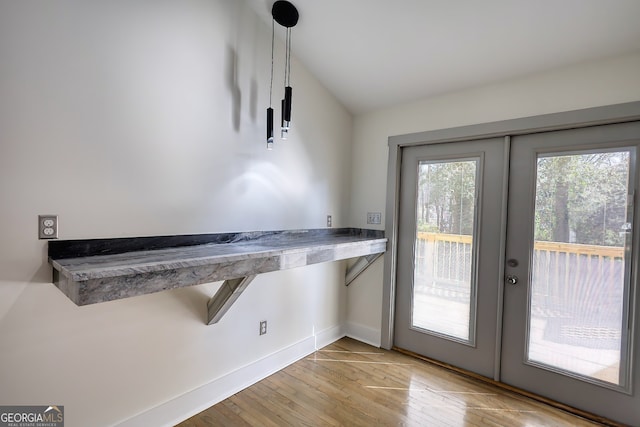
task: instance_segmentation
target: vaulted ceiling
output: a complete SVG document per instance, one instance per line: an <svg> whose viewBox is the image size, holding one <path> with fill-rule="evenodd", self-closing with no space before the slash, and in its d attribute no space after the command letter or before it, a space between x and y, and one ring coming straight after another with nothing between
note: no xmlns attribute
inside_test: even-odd
<svg viewBox="0 0 640 427"><path fill-rule="evenodd" d="M291 0L301 14L298 24L292 31L292 48L294 54L353 114L449 92L571 65L640 51L640 0ZM270 26L272 0L247 0Z"/></svg>

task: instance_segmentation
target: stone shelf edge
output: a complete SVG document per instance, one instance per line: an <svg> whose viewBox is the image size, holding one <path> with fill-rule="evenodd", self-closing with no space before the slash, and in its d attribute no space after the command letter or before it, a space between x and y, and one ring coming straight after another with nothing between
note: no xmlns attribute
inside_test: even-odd
<svg viewBox="0 0 640 427"><path fill-rule="evenodd" d="M175 236L57 241L49 241L49 261L53 267L53 283L68 297L79 306L132 297L165 290L224 280L224 282L208 304L208 324L216 323L228 310L257 274L326 262L362 257L347 273L345 280L347 285L387 249L383 231L346 228L342 229L327 229Z"/></svg>

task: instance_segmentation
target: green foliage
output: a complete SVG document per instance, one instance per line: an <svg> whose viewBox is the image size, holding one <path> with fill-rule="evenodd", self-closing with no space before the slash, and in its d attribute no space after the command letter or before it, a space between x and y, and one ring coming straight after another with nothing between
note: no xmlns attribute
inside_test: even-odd
<svg viewBox="0 0 640 427"><path fill-rule="evenodd" d="M626 204L629 167L629 153L625 151L600 153L540 156L537 163L537 170L535 224L535 240L551 241L610 246L624 246L624 235L621 231L626 220Z"/></svg>
<svg viewBox="0 0 640 427"><path fill-rule="evenodd" d="M471 235L473 231L473 224L475 213L475 202L476 160L467 161L441 162L421 162L419 168L418 204L417 213L419 231L428 231L452 234L460 234Z"/></svg>
<svg viewBox="0 0 640 427"><path fill-rule="evenodd" d="M627 189L629 178L629 153L625 150L583 154L544 155L539 157L537 164L535 211L535 240L623 247L625 236L622 230L626 220ZM453 234L472 235L475 215L475 204L477 160L421 162L419 166L419 179L417 203L418 230Z"/></svg>

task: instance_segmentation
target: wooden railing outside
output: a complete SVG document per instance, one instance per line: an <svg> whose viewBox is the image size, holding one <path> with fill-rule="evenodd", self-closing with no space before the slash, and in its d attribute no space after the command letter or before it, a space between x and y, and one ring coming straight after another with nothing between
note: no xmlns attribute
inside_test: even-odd
<svg viewBox="0 0 640 427"><path fill-rule="evenodd" d="M452 287L468 287L472 264L472 236L447 234L427 232L418 232L418 238L416 246L416 273L430 278L434 284L443 282Z"/></svg>
<svg viewBox="0 0 640 427"><path fill-rule="evenodd" d="M536 241L534 245L534 251L561 252L582 255L590 255L600 257L623 258L624 254L624 247L619 247L577 244L545 241ZM459 243L467 245L471 245L472 241L472 236L468 235L459 235L428 232L418 232L418 239L428 242L436 242Z"/></svg>
<svg viewBox="0 0 640 427"><path fill-rule="evenodd" d="M601 306L603 310L621 307L624 272L624 248L616 247L541 241L535 241L534 246L532 273L533 278L534 302L553 310L572 311L572 305L581 306L587 301ZM425 287L445 287L468 293L472 262L472 236L424 232L418 232L416 247L416 284L420 284L420 277L425 282L419 285Z"/></svg>

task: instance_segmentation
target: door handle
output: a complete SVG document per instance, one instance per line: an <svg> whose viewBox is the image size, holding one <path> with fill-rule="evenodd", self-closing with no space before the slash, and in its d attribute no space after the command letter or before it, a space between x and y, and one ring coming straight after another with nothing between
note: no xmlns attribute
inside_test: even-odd
<svg viewBox="0 0 640 427"><path fill-rule="evenodd" d="M516 285L518 282L518 277L514 275L507 275L506 278L506 282L512 285Z"/></svg>

